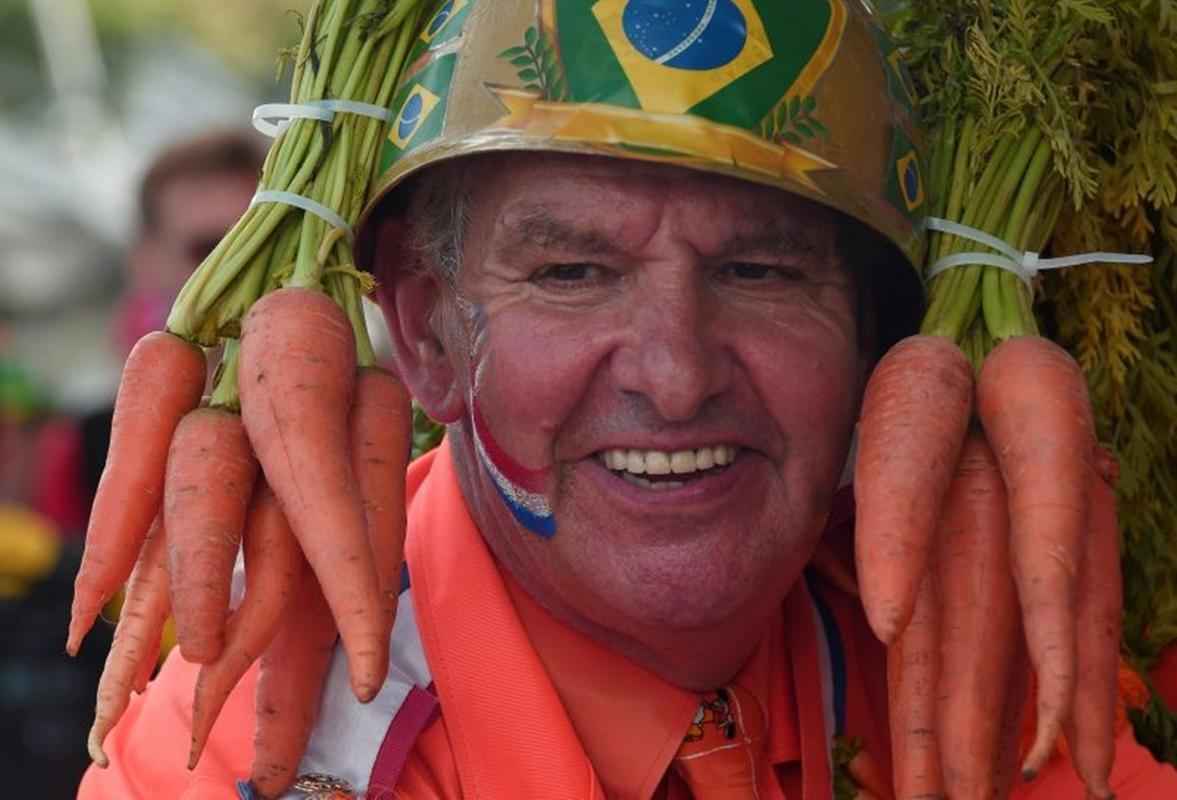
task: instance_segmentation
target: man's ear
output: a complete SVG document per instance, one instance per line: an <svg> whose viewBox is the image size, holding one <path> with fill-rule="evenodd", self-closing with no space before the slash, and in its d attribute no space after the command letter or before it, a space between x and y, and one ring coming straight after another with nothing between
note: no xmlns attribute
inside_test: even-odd
<svg viewBox="0 0 1177 800"><path fill-rule="evenodd" d="M430 417L444 424L454 423L462 417L465 407L458 374L441 332L435 324L440 303L444 302L444 289L436 278L407 245L407 225L400 217L387 219L382 223L374 255L380 283L376 296L385 318L389 333L395 370L412 395Z"/></svg>

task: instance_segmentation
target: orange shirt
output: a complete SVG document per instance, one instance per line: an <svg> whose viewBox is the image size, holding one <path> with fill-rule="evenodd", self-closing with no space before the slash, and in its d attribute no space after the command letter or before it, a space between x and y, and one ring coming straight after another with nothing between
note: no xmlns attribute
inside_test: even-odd
<svg viewBox="0 0 1177 800"><path fill-rule="evenodd" d="M578 800L659 796L679 800L684 790L673 780L659 786L695 705L696 699L558 623L500 575L464 506L447 450L414 462L407 482L411 500L408 554L420 631L441 701L441 715L417 740L392 797L408 800L470 798L533 798ZM185 800L236 800L235 781L247 775L252 757L254 668L232 693L195 774L185 770L196 668L173 654L156 680L130 707L107 741L110 769L90 768L79 791L80 800L133 800L164 797ZM819 643L823 629L799 584L737 682L760 700L771 723L763 766L765 797L816 799L829 745L820 734L827 710L817 665L824 655ZM843 726L847 734L860 736L884 773L889 772L883 649L870 635L857 599L815 582L824 613L836 620L845 682ZM1127 731L1119 740L1112 785L1120 800L1150 800L1177 796L1177 772L1152 760ZM1056 757L1035 783L1018 789L1014 800L1070 800L1084 795L1070 764ZM844 549L849 543L850 529L845 526L830 533Z"/></svg>
<svg viewBox="0 0 1177 800"><path fill-rule="evenodd" d="M410 531L429 531L425 536L411 535L407 547L418 624L441 703L442 721L421 736L430 753L445 753L442 736L448 741L457 781L465 797L587 798L591 797L648 798L656 796L698 704L698 696L670 685L630 661L556 621L499 571L465 506L447 453L437 458L410 511ZM765 797L823 800L829 796L829 745L826 735L827 693L822 684L820 622L803 580L794 589L751 661L734 681L757 696L769 720L768 745L758 772ZM862 676L844 687L844 733L862 737L884 769L888 764L883 670L859 668L860 664L881 664L882 650L869 631L854 599L831 592L825 610L838 621L840 674ZM455 775L419 749L405 770L428 775L434 782L413 783L403 775L398 797L444 797L440 784L454 785ZM663 788L670 800L686 795L674 779Z"/></svg>

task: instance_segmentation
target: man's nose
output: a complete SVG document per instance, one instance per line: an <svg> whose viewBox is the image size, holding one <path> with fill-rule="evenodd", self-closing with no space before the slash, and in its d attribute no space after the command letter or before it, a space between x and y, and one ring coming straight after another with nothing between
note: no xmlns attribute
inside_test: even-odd
<svg viewBox="0 0 1177 800"><path fill-rule="evenodd" d="M731 358L718 329L716 309L709 307L698 286L691 282L683 285L648 287L636 298L630 331L625 344L614 354L613 369L620 390L642 394L665 421L678 422L692 419L707 400L726 389L731 375Z"/></svg>

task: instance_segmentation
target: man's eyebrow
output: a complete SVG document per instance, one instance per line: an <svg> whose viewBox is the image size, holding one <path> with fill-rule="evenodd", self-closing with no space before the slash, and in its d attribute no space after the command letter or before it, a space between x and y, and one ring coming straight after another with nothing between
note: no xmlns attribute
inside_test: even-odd
<svg viewBox="0 0 1177 800"><path fill-rule="evenodd" d="M769 226L762 230L738 233L724 243L722 250L725 254L752 253L762 253L780 256L805 256L812 255L820 249L813 236L802 230L787 226Z"/></svg>
<svg viewBox="0 0 1177 800"><path fill-rule="evenodd" d="M619 249L613 240L601 231L583 227L556 216L547 208L540 206L529 206L517 211L513 211L500 223L504 234L495 247L498 252L507 251L518 247L551 248L586 255L596 256L617 254Z"/></svg>

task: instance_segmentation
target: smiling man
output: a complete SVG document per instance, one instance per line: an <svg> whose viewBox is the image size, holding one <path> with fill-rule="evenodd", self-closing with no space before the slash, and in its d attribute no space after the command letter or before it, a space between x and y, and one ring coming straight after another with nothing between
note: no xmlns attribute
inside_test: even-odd
<svg viewBox="0 0 1177 800"><path fill-rule="evenodd" d="M459 484L487 545L504 571L561 620L678 684L703 689L730 678L750 654L814 549L841 473L870 354L860 347L856 283L838 241L844 229L838 214L774 189L671 167L589 157L508 155L465 164L455 188L468 192L466 246L453 283L438 283L430 270L388 284L402 373L438 420L462 426L449 445ZM542 498L539 514L524 497Z"/></svg>
<svg viewBox="0 0 1177 800"><path fill-rule="evenodd" d="M380 181L358 232L357 259L377 275L398 373L428 414L447 425L446 444L410 467L406 586L398 608L389 678L371 704L356 702L338 649L291 798L779 798L880 800L891 795L885 659L843 574L806 570L818 547L849 564L852 500L843 482L862 388L878 353L918 324L924 193L911 97L881 28L864 4L830 0L795 2L501 2L441 2L416 43L398 93ZM174 657L144 699L135 703L107 742L113 769L88 775L81 797L233 797L233 781L250 773L250 681L237 689L193 778L180 776L194 669ZM1127 735L1113 780L1123 797L1166 797L1177 777L1142 759ZM1058 759L1052 773L1015 796L1038 800L1083 796L1070 767ZM236 789L244 799L285 786L280 776L256 773ZM848 772L839 753L856 740L864 752Z"/></svg>

